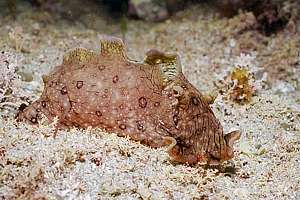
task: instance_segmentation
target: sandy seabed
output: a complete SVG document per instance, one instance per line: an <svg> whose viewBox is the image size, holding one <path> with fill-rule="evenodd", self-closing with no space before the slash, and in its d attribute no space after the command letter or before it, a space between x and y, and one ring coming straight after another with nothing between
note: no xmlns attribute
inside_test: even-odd
<svg viewBox="0 0 300 200"><path fill-rule="evenodd" d="M42 75L47 73L62 61L63 53L75 47L83 47L97 51L99 47L99 39L102 34L121 36L118 23L112 20L97 19L86 25L84 17L77 21L63 20L57 21L48 14L41 11L32 12L28 7L20 12L14 21L11 16L1 17L0 44L1 50L10 55L21 73L22 80L14 85L15 97L10 104L2 105L0 124L0 199L300 199L300 103L298 82L300 63L299 52L294 52L300 45L300 35L296 33L290 34L283 31L269 37L264 36L242 25L239 16L232 19L219 19L203 7L185 10L166 22L155 24L129 20L125 39L130 57L136 60L143 59L146 51L152 47L169 52L178 52L181 57L184 74L202 92L217 90L216 82L238 63L245 62L250 68L257 71L267 77L263 87L259 87L250 103L242 105L227 99L220 94L212 106L215 113L222 123L226 133L235 128L241 130L242 136L239 142L235 144L235 158L219 167L176 165L172 163L164 149L153 149L127 139L103 132L97 129L60 131L54 136L55 124L40 123L39 127L16 122L12 119L17 107L27 99L32 101L38 98L43 89ZM279 64L290 68L283 72L278 69ZM195 17L196 10L200 15Z"/></svg>

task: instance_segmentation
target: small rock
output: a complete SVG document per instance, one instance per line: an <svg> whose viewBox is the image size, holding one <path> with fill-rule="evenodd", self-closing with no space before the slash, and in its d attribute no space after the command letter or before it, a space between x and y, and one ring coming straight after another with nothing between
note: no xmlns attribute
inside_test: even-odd
<svg viewBox="0 0 300 200"><path fill-rule="evenodd" d="M278 94L286 94L291 93L295 91L295 87L289 83L287 82L281 81L277 81L273 87L273 91Z"/></svg>
<svg viewBox="0 0 300 200"><path fill-rule="evenodd" d="M162 21L168 18L169 14L167 9L167 5L165 1L144 0L143 0L131 0L129 3L128 14L131 16L135 16L144 20L149 21L157 22Z"/></svg>
<svg viewBox="0 0 300 200"><path fill-rule="evenodd" d="M33 76L32 73L25 72L19 71L17 73L21 78L21 80L27 82L31 82L33 80Z"/></svg>
<svg viewBox="0 0 300 200"><path fill-rule="evenodd" d="M39 23L34 23L32 26L32 34L35 35L39 35L41 29Z"/></svg>

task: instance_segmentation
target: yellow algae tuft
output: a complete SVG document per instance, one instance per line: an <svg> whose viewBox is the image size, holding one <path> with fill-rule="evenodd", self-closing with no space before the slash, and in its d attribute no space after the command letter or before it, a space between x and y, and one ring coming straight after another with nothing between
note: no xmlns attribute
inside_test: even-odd
<svg viewBox="0 0 300 200"><path fill-rule="evenodd" d="M253 87L250 83L251 75L249 71L245 68L237 67L232 70L230 75L230 79L233 84L231 88L230 88L228 92L229 96L230 99L239 103L249 103L251 100L254 93L254 91Z"/></svg>

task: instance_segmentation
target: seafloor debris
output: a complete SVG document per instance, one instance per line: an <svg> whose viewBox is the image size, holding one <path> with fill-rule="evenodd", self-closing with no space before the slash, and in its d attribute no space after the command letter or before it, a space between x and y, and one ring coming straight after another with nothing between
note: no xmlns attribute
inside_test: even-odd
<svg viewBox="0 0 300 200"><path fill-rule="evenodd" d="M223 96L223 98L228 99L241 104L248 103L251 101L252 97L255 93L255 88L253 84L253 76L250 71L246 68L242 66L236 66L222 79L215 83L220 92Z"/></svg>
<svg viewBox="0 0 300 200"><path fill-rule="evenodd" d="M24 72L20 67L24 62L24 57L22 53L19 53L7 51L1 51L0 54L0 116L5 118L9 117L13 117L15 109L21 109L26 107L25 101L27 103L29 99L28 96L30 95L25 91L23 90L24 82L21 80L29 81L33 78L31 73Z"/></svg>
<svg viewBox="0 0 300 200"><path fill-rule="evenodd" d="M172 159L178 162L217 164L233 157L233 143L241 137L239 131L234 131L226 135L223 134L223 128L212 112L206 97L187 81L182 72L179 58L177 54L167 54L154 50L148 51L144 62L138 62L128 59L122 42L119 38L104 37L101 41L101 50L100 54L84 49L78 48L64 56L63 64L56 67L54 71L48 76L43 76L45 87L42 97L17 115L18 120L26 119L35 125L44 114L50 120L58 117L60 127L99 127L107 131L116 133L120 136L128 136L133 139L153 147L169 146L168 152Z"/></svg>
<svg viewBox="0 0 300 200"><path fill-rule="evenodd" d="M15 94L18 83L18 77L15 72L16 72L17 64L19 60L20 62L20 57L19 57L8 52L4 51L0 52L0 112L4 106L16 106L12 103L14 100Z"/></svg>
<svg viewBox="0 0 300 200"><path fill-rule="evenodd" d="M12 47L18 52L29 53L30 51L28 47L25 47L29 45L26 42L27 38L28 40L28 35L23 32L23 28L21 26L17 26L19 27L12 28L8 35L11 42Z"/></svg>
<svg viewBox="0 0 300 200"><path fill-rule="evenodd" d="M289 31L295 32L295 28L290 28L297 26L293 23L295 23L295 19L299 17L299 1L295 0L288 0L290 1L282 0L273 1L269 0L254 0L250 1L244 0L216 0L215 2L217 7L219 7L222 14L226 16L231 17L237 14L242 10L248 12L252 12L255 17L257 22L256 29L268 36L272 34L282 30L286 28L293 29Z"/></svg>
<svg viewBox="0 0 300 200"><path fill-rule="evenodd" d="M242 104L251 102L252 97L258 93L262 88L266 87L267 73L263 69L258 66L255 55L242 54L230 61L231 67L224 72L224 74L220 75L218 82L215 82L216 87L218 88L220 93L222 94L224 98L229 99L235 102Z"/></svg>
<svg viewBox="0 0 300 200"><path fill-rule="evenodd" d="M254 93L254 88L251 84L250 86L250 80L251 76L249 71L247 69L239 67L237 67L231 72L230 76L230 80L232 83L232 87L229 89L228 94L230 99L237 102L242 103L246 103L250 102L252 97Z"/></svg>

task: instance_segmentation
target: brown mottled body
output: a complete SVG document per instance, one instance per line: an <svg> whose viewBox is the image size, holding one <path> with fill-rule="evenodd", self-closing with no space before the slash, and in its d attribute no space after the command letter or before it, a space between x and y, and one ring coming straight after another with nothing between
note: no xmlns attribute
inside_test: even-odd
<svg viewBox="0 0 300 200"><path fill-rule="evenodd" d="M194 87L189 83L182 73L179 58L176 54L165 54L155 50L150 50L147 54L144 62L135 62L127 58L122 41L116 38L107 37L101 40L101 50L99 54L83 49L75 49L66 55L62 65L56 67L53 73L44 77L45 88L41 98L18 114L18 119L27 119L33 123L37 122L42 113L50 120L57 116L62 127L100 127L110 132L114 132L121 136L128 136L133 139L153 147L160 147L169 145L169 154L175 161L192 163L203 162L214 164L233 158L232 143L239 138L240 134L236 132L224 135L222 126L215 117L205 97Z"/></svg>

